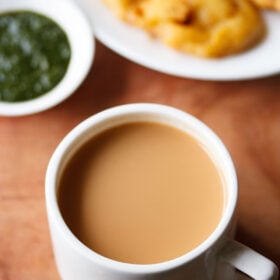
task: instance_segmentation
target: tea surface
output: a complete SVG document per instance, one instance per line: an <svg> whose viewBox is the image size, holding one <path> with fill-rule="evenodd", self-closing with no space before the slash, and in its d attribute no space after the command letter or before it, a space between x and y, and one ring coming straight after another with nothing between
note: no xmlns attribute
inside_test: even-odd
<svg viewBox="0 0 280 280"><path fill-rule="evenodd" d="M222 214L224 203L224 197L223 184L217 168L198 141L177 129L164 125L145 122L122 125L104 132L93 138L77 151L67 165L60 179L58 196L60 209L65 220L71 230L83 243L96 252L111 259L129 263L144 264L158 263L178 257L195 248L209 236L217 226Z"/></svg>

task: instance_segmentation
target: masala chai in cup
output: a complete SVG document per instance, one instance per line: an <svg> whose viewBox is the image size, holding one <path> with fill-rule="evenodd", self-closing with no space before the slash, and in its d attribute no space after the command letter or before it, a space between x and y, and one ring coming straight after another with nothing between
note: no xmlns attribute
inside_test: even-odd
<svg viewBox="0 0 280 280"><path fill-rule="evenodd" d="M97 253L111 259L127 263L140 264L150 264L164 262L181 256L192 250L208 238L217 226L222 216L226 194L226 190L221 173L205 147L198 139L182 130L169 125L150 121L135 121L114 126L106 129L89 138L70 158L62 171L58 184L58 204L64 220L75 236L88 247Z"/></svg>

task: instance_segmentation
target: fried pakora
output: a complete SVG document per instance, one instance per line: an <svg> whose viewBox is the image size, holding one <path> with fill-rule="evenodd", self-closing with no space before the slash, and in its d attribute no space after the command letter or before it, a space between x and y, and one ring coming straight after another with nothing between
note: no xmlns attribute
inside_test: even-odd
<svg viewBox="0 0 280 280"><path fill-rule="evenodd" d="M250 2L246 0L146 0L104 0L109 7L123 20L133 25L143 28L169 46L183 52L203 57L221 57L243 51L255 45L264 37L265 31L265 25L259 10Z"/></svg>

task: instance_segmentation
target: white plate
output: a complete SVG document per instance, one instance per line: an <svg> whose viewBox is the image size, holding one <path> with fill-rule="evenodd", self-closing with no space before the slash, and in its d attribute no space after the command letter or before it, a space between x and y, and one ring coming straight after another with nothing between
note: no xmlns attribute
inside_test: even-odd
<svg viewBox="0 0 280 280"><path fill-rule="evenodd" d="M112 14L110 10L102 3L102 0L76 0L87 15L95 31L96 37L103 43L114 51L127 58L142 65L158 71L177 76L209 80L236 80L247 79L271 75L276 73L280 73L280 13L268 12L263 13L267 25L268 33L266 39L256 47L241 54L221 59L201 59L177 52L165 46L158 41L150 37L146 32L122 22Z"/></svg>

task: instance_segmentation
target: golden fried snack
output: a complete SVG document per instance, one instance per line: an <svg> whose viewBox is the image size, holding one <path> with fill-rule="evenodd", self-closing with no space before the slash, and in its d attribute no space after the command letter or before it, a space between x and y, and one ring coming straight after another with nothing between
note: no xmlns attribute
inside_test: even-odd
<svg viewBox="0 0 280 280"><path fill-rule="evenodd" d="M184 21L188 14L190 10L189 4L188 6L185 0L103 0L115 13L119 17L123 20L134 25L146 28L150 30L156 25L161 22L166 21Z"/></svg>
<svg viewBox="0 0 280 280"><path fill-rule="evenodd" d="M258 11L248 2L244 0L233 0L229 1L221 0L195 0L191 1L191 11L189 15L183 23L177 22L163 22L158 25L156 31L157 36L168 45L182 51L205 57L219 57L240 52L251 47L260 41L263 37L265 28L263 21Z"/></svg>
<svg viewBox="0 0 280 280"><path fill-rule="evenodd" d="M261 8L277 10L280 11L280 0L250 0L253 2L259 7Z"/></svg>
<svg viewBox="0 0 280 280"><path fill-rule="evenodd" d="M202 57L220 57L232 54L248 49L257 43L263 38L265 29L263 20L260 14L253 4L246 0L104 0L107 4L120 18L129 23L143 28L156 36L166 44L178 50Z"/></svg>

